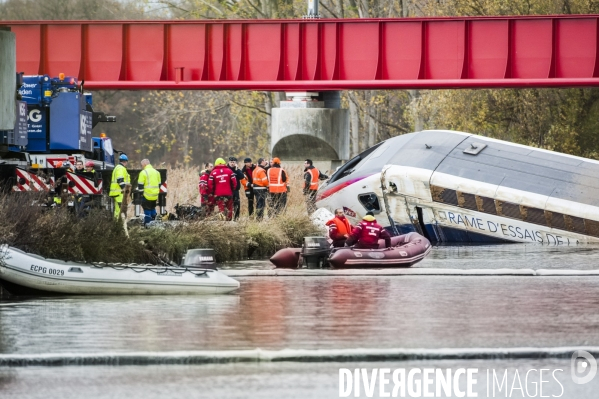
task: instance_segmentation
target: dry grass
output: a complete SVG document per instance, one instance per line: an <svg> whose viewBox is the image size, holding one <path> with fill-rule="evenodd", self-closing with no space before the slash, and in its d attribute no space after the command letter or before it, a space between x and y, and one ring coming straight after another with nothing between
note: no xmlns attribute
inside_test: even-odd
<svg viewBox="0 0 599 399"><path fill-rule="evenodd" d="M173 168L169 167L167 170L168 176L168 189L167 202L169 212L174 212L174 207L177 203L182 204L200 205L198 186L200 168L193 169L191 168Z"/></svg>
<svg viewBox="0 0 599 399"><path fill-rule="evenodd" d="M98 210L94 211L88 216L84 218L79 218L67 208L50 208L34 205L45 199L39 194L23 194L3 195L0 199L0 243L9 245L48 257L76 261L137 262L157 261L156 257L139 244L128 240L122 227L113 220L107 212Z"/></svg>
<svg viewBox="0 0 599 399"><path fill-rule="evenodd" d="M106 211L96 211L84 218L79 218L67 209L30 206L33 202L44 200L38 195L13 194L0 196L0 243L9 245L47 257L66 260L94 262L145 262L158 263L162 261L179 262L187 249L207 247L215 249L217 261L222 262L269 256L281 248L288 246L300 246L304 236L323 234L312 223L307 214L302 189L303 170L299 167L292 167L288 170L291 182L291 189L286 210L276 218L269 217L267 212L264 220L259 222L247 216L247 201L242 193L241 218L236 222L225 222L218 215L210 219L183 223L166 224L160 228L147 229L140 227L131 227L127 239L121 224L116 223ZM198 205L198 169L170 168L168 172L168 210L173 213L176 203ZM133 215L132 206L127 213Z"/></svg>

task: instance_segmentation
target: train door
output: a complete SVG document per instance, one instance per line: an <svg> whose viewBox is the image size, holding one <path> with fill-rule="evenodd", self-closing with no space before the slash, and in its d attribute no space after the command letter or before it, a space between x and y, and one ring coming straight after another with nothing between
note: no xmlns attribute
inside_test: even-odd
<svg viewBox="0 0 599 399"><path fill-rule="evenodd" d="M386 166L381 173L381 184L384 209L392 226L394 226L397 234L404 234L414 231L424 236L432 242L436 242L443 241L443 235L437 227L433 211L427 202L415 196L407 195L405 191L406 178L401 181L394 181L393 173L389 173L392 166Z"/></svg>

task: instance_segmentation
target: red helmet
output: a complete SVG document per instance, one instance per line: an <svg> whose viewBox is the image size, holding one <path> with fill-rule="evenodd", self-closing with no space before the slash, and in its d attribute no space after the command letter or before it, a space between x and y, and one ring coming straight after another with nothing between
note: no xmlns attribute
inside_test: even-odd
<svg viewBox="0 0 599 399"><path fill-rule="evenodd" d="M94 167L94 163L92 161L88 161L85 163L85 167Z"/></svg>
<svg viewBox="0 0 599 399"><path fill-rule="evenodd" d="M55 165L55 168L61 168L63 166L63 162L62 161L58 161Z"/></svg>

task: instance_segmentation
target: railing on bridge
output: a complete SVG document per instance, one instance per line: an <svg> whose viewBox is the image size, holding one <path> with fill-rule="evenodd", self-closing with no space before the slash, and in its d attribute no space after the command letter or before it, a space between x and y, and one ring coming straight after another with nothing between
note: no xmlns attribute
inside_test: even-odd
<svg viewBox="0 0 599 399"><path fill-rule="evenodd" d="M598 15L573 16L331 20L155 21L0 21L0 25L9 25L17 38L17 70L30 74L48 74L56 77L60 72L83 79L89 89L197 89L318 90L424 88L538 87L599 86Z"/></svg>

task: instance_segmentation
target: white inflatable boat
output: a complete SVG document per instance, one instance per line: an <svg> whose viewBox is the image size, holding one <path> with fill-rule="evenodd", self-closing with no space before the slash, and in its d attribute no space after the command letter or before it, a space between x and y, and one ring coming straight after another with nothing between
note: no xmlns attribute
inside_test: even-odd
<svg viewBox="0 0 599 399"><path fill-rule="evenodd" d="M171 266L111 264L100 263L96 264L69 262L45 258L10 247L5 246L0 249L0 284L10 293L16 295L55 295L66 294L89 295L121 295L208 294L227 293L239 289L239 282L218 271L214 267L182 266Z"/></svg>

